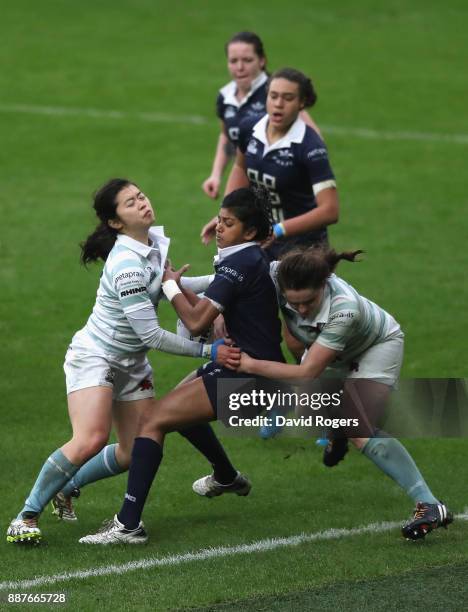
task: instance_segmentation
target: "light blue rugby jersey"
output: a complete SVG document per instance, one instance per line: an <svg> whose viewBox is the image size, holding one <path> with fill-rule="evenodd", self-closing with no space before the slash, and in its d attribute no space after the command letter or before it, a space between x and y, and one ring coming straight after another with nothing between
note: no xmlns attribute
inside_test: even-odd
<svg viewBox="0 0 468 612"><path fill-rule="evenodd" d="M270 269L273 278L277 287L280 306L290 333L309 348L315 341L322 346L341 352L335 365L351 362L372 346L384 341L390 336L398 334L403 336L400 326L392 316L373 302L362 296L350 285L341 278L333 274L327 279L324 292L324 298L319 312L311 319L303 319L287 302L284 296L280 293L276 278L278 262L272 262Z"/></svg>
<svg viewBox="0 0 468 612"><path fill-rule="evenodd" d="M153 245L147 246L125 235L120 234L106 261L100 281L95 305L83 331L100 347L106 352L125 353L147 352L148 348L133 330L125 315L149 305L156 306L162 294L161 289L162 277L170 241L164 234L163 227L151 227L148 234Z"/></svg>

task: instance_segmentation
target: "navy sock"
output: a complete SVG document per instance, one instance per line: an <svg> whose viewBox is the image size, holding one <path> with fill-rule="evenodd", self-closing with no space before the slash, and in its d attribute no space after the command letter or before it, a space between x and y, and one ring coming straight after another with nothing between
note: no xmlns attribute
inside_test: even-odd
<svg viewBox="0 0 468 612"><path fill-rule="evenodd" d="M118 520L128 529L134 529L138 527L146 500L153 481L163 457L162 448L160 444L149 438L137 437L134 443L129 471L127 490L122 508L118 514Z"/></svg>
<svg viewBox="0 0 468 612"><path fill-rule="evenodd" d="M222 445L211 427L207 422L190 427L178 432L185 438L200 452L204 455L211 464L213 468L215 480L221 484L231 484L237 475L237 471L231 463Z"/></svg>

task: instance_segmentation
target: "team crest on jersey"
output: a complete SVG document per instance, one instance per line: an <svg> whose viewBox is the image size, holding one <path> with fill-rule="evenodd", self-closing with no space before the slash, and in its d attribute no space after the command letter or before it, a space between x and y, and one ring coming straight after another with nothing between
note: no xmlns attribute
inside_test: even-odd
<svg viewBox="0 0 468 612"><path fill-rule="evenodd" d="M255 139L251 139L249 142L247 149L247 152L253 155L256 155L258 150L257 147L257 143Z"/></svg>
<svg viewBox="0 0 468 612"><path fill-rule="evenodd" d="M234 117L236 116L236 112L234 108L235 107L230 106L228 107L227 107L225 111L224 116L225 119L229 119Z"/></svg>
<svg viewBox="0 0 468 612"><path fill-rule="evenodd" d="M261 102L258 101L258 102L253 103L251 106L252 110L253 110L258 113L259 112L263 111L265 109L265 105Z"/></svg>

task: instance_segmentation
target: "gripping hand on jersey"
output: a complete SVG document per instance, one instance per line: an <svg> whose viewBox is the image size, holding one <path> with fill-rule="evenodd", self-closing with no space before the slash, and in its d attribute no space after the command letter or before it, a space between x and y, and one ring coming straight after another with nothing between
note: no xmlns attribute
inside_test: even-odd
<svg viewBox="0 0 468 612"><path fill-rule="evenodd" d="M232 370L237 370L240 363L241 350L237 347L230 346L226 344L224 339L219 339L214 342L212 346L212 360L220 365Z"/></svg>
<svg viewBox="0 0 468 612"><path fill-rule="evenodd" d="M186 264L182 266L179 270L174 270L171 262L169 259L166 261L166 265L163 276L163 282L170 280L174 280L179 284L182 276L189 268L191 264Z"/></svg>

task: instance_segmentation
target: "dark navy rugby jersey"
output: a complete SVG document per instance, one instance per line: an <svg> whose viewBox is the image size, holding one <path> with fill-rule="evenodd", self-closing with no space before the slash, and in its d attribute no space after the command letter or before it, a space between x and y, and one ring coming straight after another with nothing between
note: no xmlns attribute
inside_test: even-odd
<svg viewBox="0 0 468 612"><path fill-rule="evenodd" d="M319 135L300 118L295 121L288 132L283 138L269 146L266 137L266 129L269 115L265 115L260 121L246 120L240 124L238 148L245 154L247 176L250 182L264 185L269 191L272 199L274 220L278 222L304 214L316 207L313 186L318 183L335 179L329 162L327 149Z"/></svg>
<svg viewBox="0 0 468 612"><path fill-rule="evenodd" d="M205 296L223 307L223 314L226 326L230 336L240 348L254 358L277 361L284 361L281 349L281 326L278 316L278 305L275 286L270 276L269 266L259 245L254 244L239 250L233 249L232 253L220 259L215 265L215 278L205 292Z"/></svg>
<svg viewBox="0 0 468 612"><path fill-rule="evenodd" d="M266 85L269 76L262 72L254 81L250 92L240 103L235 96L236 92L236 84L233 80L220 90L216 102L216 111L217 115L223 122L225 132L228 138L233 145L237 146L239 131L239 124L242 120L251 119L258 119L264 115L266 111L266 96L267 98Z"/></svg>

